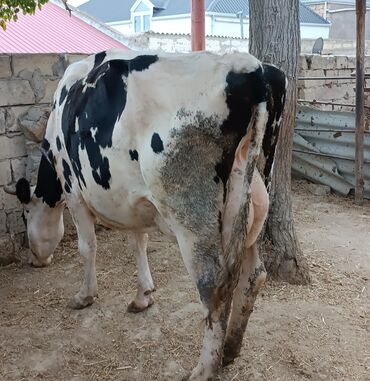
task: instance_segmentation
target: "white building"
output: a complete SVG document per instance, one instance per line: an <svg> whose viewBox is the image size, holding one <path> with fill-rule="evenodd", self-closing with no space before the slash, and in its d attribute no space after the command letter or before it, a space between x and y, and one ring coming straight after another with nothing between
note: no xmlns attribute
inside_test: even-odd
<svg viewBox="0 0 370 381"><path fill-rule="evenodd" d="M127 35L149 31L164 33L191 34L191 0L90 0L80 6L79 10L92 16L114 28L118 31ZM213 36L242 37L249 38L249 5L248 0L205 0L206 16L205 24L206 30L206 35ZM326 20L304 5L300 3L300 22L302 39L314 39L321 37L325 39L329 38L330 23Z"/></svg>

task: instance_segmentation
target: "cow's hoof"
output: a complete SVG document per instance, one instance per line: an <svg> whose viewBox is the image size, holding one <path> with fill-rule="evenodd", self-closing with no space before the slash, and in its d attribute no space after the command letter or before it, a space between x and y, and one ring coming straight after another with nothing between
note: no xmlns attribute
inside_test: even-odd
<svg viewBox="0 0 370 381"><path fill-rule="evenodd" d="M137 313L142 312L151 306L154 302L153 298L152 298L149 294L148 299L145 303L137 303L135 300L130 303L127 308L127 311L130 313Z"/></svg>
<svg viewBox="0 0 370 381"><path fill-rule="evenodd" d="M222 360L222 367L226 367L234 362L235 358L235 357L224 356L224 358Z"/></svg>
<svg viewBox="0 0 370 381"><path fill-rule="evenodd" d="M190 373L188 374L182 378L181 377L181 381L198 381L196 380L204 381L202 380L211 381L215 379L212 377L205 378L200 375L198 376L193 376L192 373Z"/></svg>
<svg viewBox="0 0 370 381"><path fill-rule="evenodd" d="M67 306L69 308L77 310L82 309L91 305L94 303L94 297L92 296L88 296L84 298L78 297L79 296L74 296L69 302Z"/></svg>
<svg viewBox="0 0 370 381"><path fill-rule="evenodd" d="M230 347L226 341L224 348L222 362L222 367L225 367L233 363L236 357L237 358L239 355L239 351L236 351L235 348Z"/></svg>
<svg viewBox="0 0 370 381"><path fill-rule="evenodd" d="M46 258L40 258L36 257L32 252L29 261L30 265L33 267L37 268L41 268L49 266L51 264L53 257L53 255L50 256Z"/></svg>

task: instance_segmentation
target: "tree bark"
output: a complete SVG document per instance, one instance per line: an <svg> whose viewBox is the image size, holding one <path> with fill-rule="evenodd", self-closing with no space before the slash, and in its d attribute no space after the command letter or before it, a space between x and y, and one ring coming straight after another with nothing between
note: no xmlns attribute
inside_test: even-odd
<svg viewBox="0 0 370 381"><path fill-rule="evenodd" d="M291 184L291 171L293 135L295 124L297 97L297 82L300 45L299 0L249 0L250 26L249 52L262 61L276 65L285 72L288 80L287 92L282 124L280 130L273 167L272 182L270 197L270 208L264 234L265 250L261 251L269 276L297 284L304 284L310 281L308 266L302 252L295 232L292 209Z"/></svg>

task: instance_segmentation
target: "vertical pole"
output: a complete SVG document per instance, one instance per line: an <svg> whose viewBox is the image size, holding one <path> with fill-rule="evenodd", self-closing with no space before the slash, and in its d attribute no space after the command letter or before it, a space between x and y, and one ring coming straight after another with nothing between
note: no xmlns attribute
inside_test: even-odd
<svg viewBox="0 0 370 381"><path fill-rule="evenodd" d="M243 11L239 11L237 14L239 18L240 23L241 37L243 40L244 36L244 32L243 17Z"/></svg>
<svg viewBox="0 0 370 381"><path fill-rule="evenodd" d="M205 50L205 9L204 0L191 0L191 25L192 47L192 51L196 51Z"/></svg>
<svg viewBox="0 0 370 381"><path fill-rule="evenodd" d="M363 169L364 159L364 123L365 119L364 112L364 63L365 41L365 24L366 4L366 0L356 0L356 32L357 36L356 45L356 140L355 163L356 186L355 189L355 202L360 205L363 201L364 185Z"/></svg>

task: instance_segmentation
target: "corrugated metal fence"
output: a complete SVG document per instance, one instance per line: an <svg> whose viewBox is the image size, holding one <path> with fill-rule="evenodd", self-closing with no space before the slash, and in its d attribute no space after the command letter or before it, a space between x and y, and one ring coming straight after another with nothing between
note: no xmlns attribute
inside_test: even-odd
<svg viewBox="0 0 370 381"><path fill-rule="evenodd" d="M330 186L333 190L343 195L347 195L355 186L355 114L350 112L328 111L323 111L300 105L297 115L293 147L293 162L292 167L293 175L308 179L314 182ZM370 132L366 130L364 140L364 197L370 200Z"/></svg>

